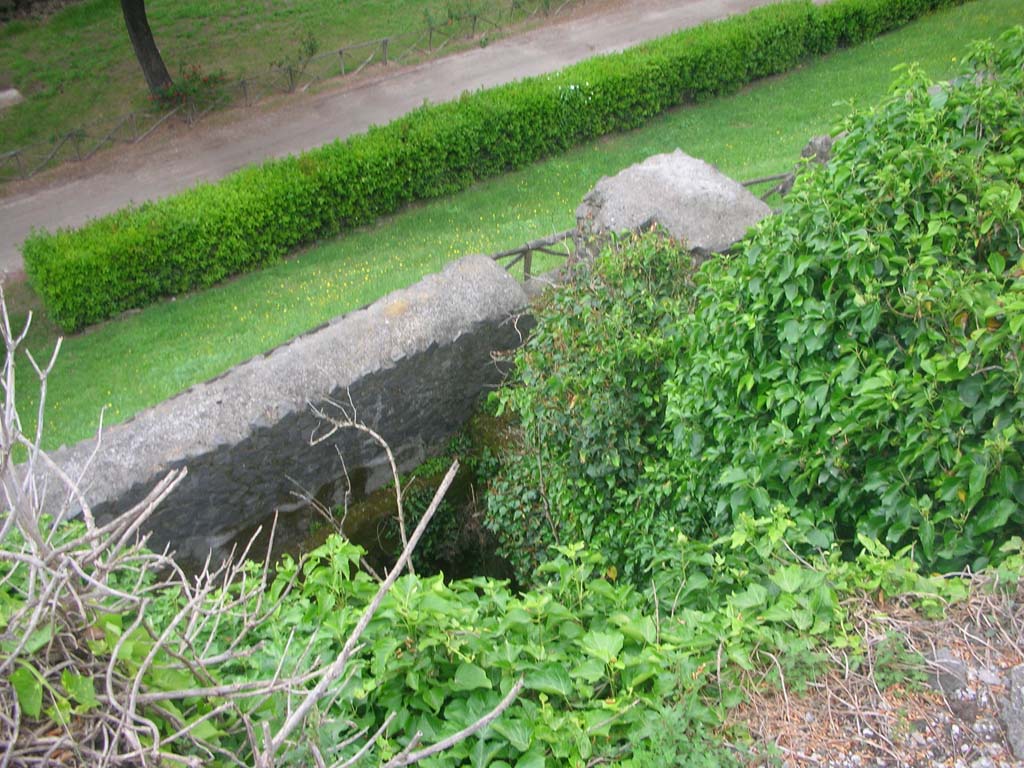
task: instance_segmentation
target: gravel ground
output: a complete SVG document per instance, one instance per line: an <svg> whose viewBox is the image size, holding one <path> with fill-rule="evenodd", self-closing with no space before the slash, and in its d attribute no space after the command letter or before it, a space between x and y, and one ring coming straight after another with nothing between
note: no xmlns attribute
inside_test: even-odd
<svg viewBox="0 0 1024 768"><path fill-rule="evenodd" d="M831 651L830 672L799 695L782 690L753 695L750 702L734 712L733 723L747 727L756 739L755 751L765 755L775 750L784 767L824 766L830 768L867 768L874 766L920 768L1009 768L1024 765L1024 761L1014 756L1002 716L1007 707L1011 670L1024 662L1024 588L1009 594L994 594L978 582L969 600L948 607L943 620L929 620L905 605L889 605L866 599L854 611L868 654L857 668L844 653Z"/></svg>

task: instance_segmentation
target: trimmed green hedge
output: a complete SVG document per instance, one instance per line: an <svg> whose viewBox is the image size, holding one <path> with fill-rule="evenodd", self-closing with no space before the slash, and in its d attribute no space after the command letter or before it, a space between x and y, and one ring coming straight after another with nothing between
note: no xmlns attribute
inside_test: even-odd
<svg viewBox="0 0 1024 768"><path fill-rule="evenodd" d="M606 133L635 127L668 108L732 91L751 80L791 69L803 59L876 36L927 11L958 0L835 0L821 7L805 2L785 2L725 20L689 29L618 54L595 58L558 72L471 94L453 102L419 109L390 124L303 154L245 169L215 184L201 185L163 201L125 209L74 230L33 233L22 246L26 270L52 318L70 332L157 299L214 284L224 278L274 262L298 246L369 222L409 202L459 191L479 179L506 172Z"/></svg>

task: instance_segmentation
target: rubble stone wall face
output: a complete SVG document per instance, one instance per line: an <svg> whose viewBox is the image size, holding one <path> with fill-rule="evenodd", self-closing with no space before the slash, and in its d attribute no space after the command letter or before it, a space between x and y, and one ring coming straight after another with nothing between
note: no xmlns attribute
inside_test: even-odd
<svg viewBox="0 0 1024 768"><path fill-rule="evenodd" d="M528 302L517 281L488 257L474 256L460 260L411 287L393 293L366 308L335 319L324 326L195 387L106 431L82 487L97 520L110 519L145 497L171 469L186 466L189 474L161 505L151 523L151 547L170 546L181 558L202 559L212 550L215 556L240 532L277 510L296 506L300 488L330 505L346 491L338 451L344 458L349 477L361 484L353 493L369 493L391 480L385 452L368 437L349 428L314 446L310 439L329 429L313 414L313 406L331 412L331 401L355 407L356 418L379 433L390 445L403 472L440 450L471 414L483 392L499 384L503 371L492 355L518 347L530 318L518 316ZM96 447L95 438L53 454L58 465L75 477ZM63 499L52 481L48 509L58 513Z"/></svg>

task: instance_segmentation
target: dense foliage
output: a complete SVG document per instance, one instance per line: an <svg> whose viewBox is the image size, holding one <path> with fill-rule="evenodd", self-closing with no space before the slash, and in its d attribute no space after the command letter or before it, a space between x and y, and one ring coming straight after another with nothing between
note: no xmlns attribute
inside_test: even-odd
<svg viewBox="0 0 1024 768"><path fill-rule="evenodd" d="M541 331L521 354L517 385L504 399L522 417L525 453L509 459L491 506L491 521L528 569L529 542L544 542L546 514L562 539L586 538L632 575L639 574L675 527L695 537L728 530L743 513L763 514L779 503L816 532L814 544L856 546L858 535L912 549L919 562L940 569L985 565L1007 535L1024 531L1022 460L1022 252L1024 165L1024 30L1017 27L995 44L978 45L953 83L933 87L913 68L904 73L883 105L850 118L831 165L803 173L780 215L768 219L733 255L710 262L696 275L694 288L677 287L675 304L654 315L625 288L663 265L662 245L642 243L597 265L594 285L580 286L541 318ZM582 304L586 325L558 316L573 304ZM521 496L521 486L531 485L557 504ZM668 289L678 282L663 270L658 279ZM597 313L587 309L619 295Z"/></svg>
<svg viewBox="0 0 1024 768"><path fill-rule="evenodd" d="M622 53L586 61L558 73L468 95L453 103L422 108L389 125L304 154L242 171L216 184L200 186L166 200L120 211L73 231L33 234L23 246L26 269L52 318L71 331L165 296L181 293L272 262L298 246L363 224L408 202L454 192L478 179L513 169L596 136L633 127L672 106L730 91L753 79L791 68L806 57L880 34L951 0L837 0L820 7L807 2L785 3L679 33Z"/></svg>
<svg viewBox="0 0 1024 768"><path fill-rule="evenodd" d="M521 575L527 575L549 546L561 540L587 540L600 548L627 576L638 576L632 564L649 561L656 543L665 541L655 516L645 512L649 466L667 461L669 448L663 430L665 411L662 393L670 372L666 362L673 356L675 323L690 310L686 298L692 291L693 268L676 244L654 236L621 243L590 268L581 266L575 280L549 296L529 341L518 355L515 379L500 392L501 408L511 409L519 421L518 439L510 441L504 461L508 468L493 479L488 499L487 523L498 533L502 551Z"/></svg>
<svg viewBox="0 0 1024 768"><path fill-rule="evenodd" d="M315 765L308 744L319 744L332 759L354 756L364 741L347 737L386 726L361 765L383 765L419 731L424 746L439 742L487 713L521 677L526 685L509 709L483 732L422 763L428 766L586 766L602 760L634 768L663 765L705 767L740 764L742 755L715 745L713 729L749 691L784 680L794 690L816 672L820 644L826 640L856 656L863 650L843 608L843 598L864 589L891 597L913 591L927 608L964 593L962 583L921 576L912 560L892 557L879 544L850 563L835 549L804 559L793 553L806 545L806 533L779 508L771 516L741 518L732 534L706 543L679 536L659 556L652 588L643 592L618 579L602 558L578 544L554 549L529 591L514 594L504 582L481 578L447 583L440 576L399 578L362 636L359 651L276 765ZM302 687L293 685L243 701L240 711L225 707L218 695L171 697L165 693L244 685L276 676L296 680L319 662L335 658L378 587L358 566L361 550L335 536L301 561L284 560L264 593L258 564L251 564L245 578L208 595L199 608L217 618L192 639L195 654L221 661L200 666L159 649L193 595L170 589L151 596L144 621L134 612L92 606L78 619L90 619L76 658L51 659L55 633L50 624L22 645L14 673L0 682L0 693L12 689L24 733L47 722L74 731L83 716L107 705L104 673L129 679L143 669L139 690L145 699L138 716L149 717L165 738L188 726L198 741L188 754L212 766L251 762L243 716L275 728L288 716ZM3 632L19 610L27 572L25 561L0 559L0 662L20 643ZM132 568L116 573L115 585L138 589L141 573ZM74 524L63 530L65 538L81 534Z"/></svg>

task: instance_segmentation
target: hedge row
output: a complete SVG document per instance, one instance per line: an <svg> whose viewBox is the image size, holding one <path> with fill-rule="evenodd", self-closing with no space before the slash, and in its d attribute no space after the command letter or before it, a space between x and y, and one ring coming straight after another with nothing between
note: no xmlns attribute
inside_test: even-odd
<svg viewBox="0 0 1024 768"><path fill-rule="evenodd" d="M386 126L292 157L245 169L215 184L201 185L166 200L122 210L77 229L34 233L22 246L26 270L52 318L69 332L164 297L211 285L224 278L274 262L298 246L365 224L409 202L459 191L476 180L506 172L607 133L632 128L670 107L732 91L751 80L791 69L803 59L876 36L927 11L958 0L835 0L821 7L805 1L776 4L740 16L683 31L620 53L592 59L558 72L471 94L453 102L419 109Z"/></svg>

